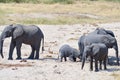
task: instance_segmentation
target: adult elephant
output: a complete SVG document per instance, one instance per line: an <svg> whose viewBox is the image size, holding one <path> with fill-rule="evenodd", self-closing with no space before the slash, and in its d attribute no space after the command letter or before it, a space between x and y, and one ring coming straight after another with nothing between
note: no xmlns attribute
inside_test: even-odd
<svg viewBox="0 0 120 80"><path fill-rule="evenodd" d="M14 48L16 47L17 53L17 58L15 59L21 59L21 49L22 43L30 45L32 49L32 51L29 57L27 58L32 59L39 59L39 51L41 44L41 40L42 42L42 52L44 49L44 35L42 31L41 32L40 28L34 25L24 26L26 25L17 24L15 25L11 24L13 25L9 25L6 27L5 28L1 34L0 41L0 52L2 57L3 57L3 53L2 48L3 50L3 45L4 39L8 37L12 37L11 40L9 52L9 58L7 59L11 60L13 59L12 57ZM36 55L35 53L36 51Z"/></svg>
<svg viewBox="0 0 120 80"><path fill-rule="evenodd" d="M97 28L96 30L92 32L85 36L86 35L81 36L78 42L78 44L80 51L80 55L82 56L84 48L84 47L90 43L102 43L106 44L108 48L114 48L116 52L117 64L119 65L118 51L118 48L117 41L114 36L114 33L112 31L103 29L101 28Z"/></svg>

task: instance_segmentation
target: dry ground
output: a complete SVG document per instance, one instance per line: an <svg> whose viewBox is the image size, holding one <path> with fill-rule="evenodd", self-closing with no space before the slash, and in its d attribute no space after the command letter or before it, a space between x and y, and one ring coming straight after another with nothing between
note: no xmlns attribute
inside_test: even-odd
<svg viewBox="0 0 120 80"><path fill-rule="evenodd" d="M89 64L87 61L83 70L81 70L81 62L72 62L68 60L67 62L59 62L57 59L58 55L58 51L61 45L65 43L66 43L72 46L73 47L78 49L77 43L80 36L84 34L86 34L94 30L98 27L100 27L111 30L114 32L118 42L118 46L120 43L120 32L119 34L120 28L120 23L107 23L105 24L88 24L64 25L39 25L40 29L41 28L44 33L45 37L45 50L43 54L40 54L40 60L15 60L16 56L16 51L14 51L14 57L13 55L14 60L7 60L8 56L9 47L10 43L10 38L7 38L4 43L4 54L5 58L3 59L2 60L0 56L0 80L42 80L119 80L120 78L120 67L115 65L114 64L115 53L113 49L110 49L109 52L109 56L112 56L112 65L108 65L108 70L102 70L98 72L90 71L89 70ZM23 45L22 48L22 58L26 59L30 54L31 50L29 46L27 45ZM3 30L5 26L1 26L0 28L0 32Z"/></svg>

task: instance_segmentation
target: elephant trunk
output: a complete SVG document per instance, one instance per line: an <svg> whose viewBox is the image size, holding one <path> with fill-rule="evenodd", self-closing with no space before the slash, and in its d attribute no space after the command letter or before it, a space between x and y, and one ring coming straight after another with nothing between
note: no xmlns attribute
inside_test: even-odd
<svg viewBox="0 0 120 80"><path fill-rule="evenodd" d="M82 61L82 65L81 69L83 69L85 63L86 57L87 56L83 56Z"/></svg>
<svg viewBox="0 0 120 80"><path fill-rule="evenodd" d="M113 47L114 48L116 52L117 64L119 67L119 60L118 49L117 40L115 44Z"/></svg>
<svg viewBox="0 0 120 80"><path fill-rule="evenodd" d="M4 39L3 41L2 36L0 36L0 53L2 58L4 58L3 53L3 45Z"/></svg>

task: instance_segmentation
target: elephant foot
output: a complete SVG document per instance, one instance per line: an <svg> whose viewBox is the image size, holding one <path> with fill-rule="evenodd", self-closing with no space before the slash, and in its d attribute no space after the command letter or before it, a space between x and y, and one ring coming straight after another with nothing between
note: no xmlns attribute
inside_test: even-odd
<svg viewBox="0 0 120 80"><path fill-rule="evenodd" d="M35 59L39 59L39 57L35 57Z"/></svg>
<svg viewBox="0 0 120 80"><path fill-rule="evenodd" d="M107 68L104 68L104 70L107 70Z"/></svg>
<svg viewBox="0 0 120 80"><path fill-rule="evenodd" d="M102 70L101 66L100 69L101 70Z"/></svg>
<svg viewBox="0 0 120 80"><path fill-rule="evenodd" d="M16 60L18 60L23 59L21 57L17 57Z"/></svg>
<svg viewBox="0 0 120 80"><path fill-rule="evenodd" d="M98 72L100 70L96 69L95 72Z"/></svg>
<svg viewBox="0 0 120 80"><path fill-rule="evenodd" d="M28 57L28 59L35 59L32 57Z"/></svg>
<svg viewBox="0 0 120 80"><path fill-rule="evenodd" d="M12 60L14 59L9 57L8 60Z"/></svg>
<svg viewBox="0 0 120 80"><path fill-rule="evenodd" d="M93 71L93 69L90 69L90 71Z"/></svg>

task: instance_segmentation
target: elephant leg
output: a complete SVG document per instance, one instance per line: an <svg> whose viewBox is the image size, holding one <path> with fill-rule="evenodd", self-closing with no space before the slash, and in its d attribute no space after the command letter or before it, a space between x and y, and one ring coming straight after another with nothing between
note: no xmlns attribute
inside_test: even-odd
<svg viewBox="0 0 120 80"><path fill-rule="evenodd" d="M34 46L31 45L32 51L29 57L27 58L30 59L34 59L34 54L35 50Z"/></svg>
<svg viewBox="0 0 120 80"><path fill-rule="evenodd" d="M119 55L118 50L117 41L113 47L114 48L116 52L117 64L119 67L119 57L118 53Z"/></svg>
<svg viewBox="0 0 120 80"><path fill-rule="evenodd" d="M103 62L104 66L104 70L106 70L107 69L106 64L107 57L106 56Z"/></svg>
<svg viewBox="0 0 120 80"><path fill-rule="evenodd" d="M100 70L102 70L102 60L99 61L100 65Z"/></svg>
<svg viewBox="0 0 120 80"><path fill-rule="evenodd" d="M76 58L73 54L72 57L72 58L74 62L76 62Z"/></svg>
<svg viewBox="0 0 120 80"><path fill-rule="evenodd" d="M61 60L60 60L62 63L63 56L61 56Z"/></svg>
<svg viewBox="0 0 120 80"><path fill-rule="evenodd" d="M35 48L36 52L35 59L39 59L39 54L41 43L41 39L39 43L36 43Z"/></svg>
<svg viewBox="0 0 120 80"><path fill-rule="evenodd" d="M99 71L98 68L98 60L95 59L95 72Z"/></svg>
<svg viewBox="0 0 120 80"><path fill-rule="evenodd" d="M12 55L13 55L13 51L16 45L15 41L14 43L13 40L11 40L11 42L10 47L8 60L13 60Z"/></svg>
<svg viewBox="0 0 120 80"><path fill-rule="evenodd" d="M93 57L91 57L90 64L90 71L93 71Z"/></svg>
<svg viewBox="0 0 120 80"><path fill-rule="evenodd" d="M36 50L36 54L35 59L39 59L39 46Z"/></svg>
<svg viewBox="0 0 120 80"><path fill-rule="evenodd" d="M74 62L76 62L76 58L74 56L73 58Z"/></svg>
<svg viewBox="0 0 120 80"><path fill-rule="evenodd" d="M67 59L64 55L64 60L67 61Z"/></svg>
<svg viewBox="0 0 120 80"><path fill-rule="evenodd" d="M21 49L22 43L19 43L19 40L16 44L17 56L16 60L17 59L22 59L21 56Z"/></svg>

